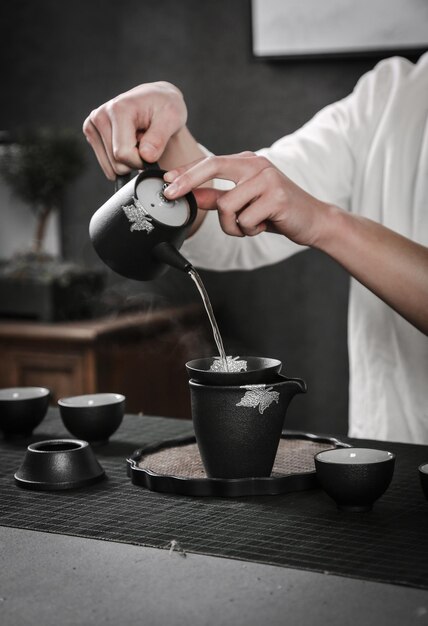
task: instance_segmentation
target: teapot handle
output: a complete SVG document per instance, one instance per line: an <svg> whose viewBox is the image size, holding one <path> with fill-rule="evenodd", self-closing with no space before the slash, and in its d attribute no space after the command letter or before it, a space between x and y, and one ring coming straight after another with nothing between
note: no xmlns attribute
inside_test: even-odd
<svg viewBox="0 0 428 626"><path fill-rule="evenodd" d="M115 193L130 181L131 177L131 172L123 175L118 175L115 180L114 187ZM143 160L143 170L159 170L160 168L158 162L150 163Z"/></svg>
<svg viewBox="0 0 428 626"><path fill-rule="evenodd" d="M114 191L116 192L118 191L130 181L131 175L129 172L128 174L122 175L117 175L115 180L114 183Z"/></svg>

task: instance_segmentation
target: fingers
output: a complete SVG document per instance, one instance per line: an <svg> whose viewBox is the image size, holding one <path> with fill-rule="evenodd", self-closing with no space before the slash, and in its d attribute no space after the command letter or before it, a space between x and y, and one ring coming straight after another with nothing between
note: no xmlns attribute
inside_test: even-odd
<svg viewBox="0 0 428 626"><path fill-rule="evenodd" d="M218 210L218 201L226 192L216 189L206 187L202 187L195 190L193 192L197 202L198 208L205 210Z"/></svg>
<svg viewBox="0 0 428 626"><path fill-rule="evenodd" d="M164 178L165 181L171 183L177 178L185 172L196 165L200 163L206 159L206 157L201 157L183 166L176 168L165 173Z"/></svg>
<svg viewBox="0 0 428 626"><path fill-rule="evenodd" d="M93 124L89 116L85 121L83 127L83 131L86 138L92 147L94 151L99 164L107 178L111 180L115 179L116 175L107 156L102 139L96 128Z"/></svg>
<svg viewBox="0 0 428 626"><path fill-rule="evenodd" d="M142 159L149 162L154 162L160 159L170 139L177 131L179 127L179 123L176 115L168 111L169 107L167 104L159 108L155 109L147 129L142 135L139 145L139 154Z"/></svg>
<svg viewBox="0 0 428 626"><path fill-rule="evenodd" d="M250 151L236 155L218 156L211 156L197 161L197 162L169 172L165 176L165 180L172 183L165 192L165 196L171 199L184 195L193 189L202 185L213 178L219 178L231 181L237 184L250 178L266 167L272 167L271 163L263 157L259 157Z"/></svg>
<svg viewBox="0 0 428 626"><path fill-rule="evenodd" d="M210 188L200 188L193 191L198 207L204 210L210 210L217 209L218 211L220 224L224 232L233 236L242 237L245 235L241 230L237 221L237 217L234 211L224 211L221 209L222 203L222 199L230 193L223 191Z"/></svg>
<svg viewBox="0 0 428 626"><path fill-rule="evenodd" d="M220 157L221 156L211 156L198 158L194 161L170 171L166 173L164 177L167 182L171 182L198 164L205 162L209 163L214 168L220 169L218 164L227 160L234 160L246 158L258 158L256 154L250 151L246 151L238 154Z"/></svg>
<svg viewBox="0 0 428 626"><path fill-rule="evenodd" d="M165 196L171 199L184 195L193 189L200 207L207 210L217 208L221 227L227 234L235 236L253 236L265 231L280 233L297 243L303 245L314 245L325 217L328 206L309 194L289 179L268 160L249 153L234 155L204 158L184 167L168 172L164 178L172 183L164 192ZM226 191L199 188L205 183L213 178L221 178L233 181L236 185L232 190Z"/></svg>
<svg viewBox="0 0 428 626"><path fill-rule="evenodd" d="M266 172L270 171L266 167L255 176L239 184L230 191L223 191L207 188L198 188L194 192L199 208L207 210L214 209L218 210L220 225L227 234L235 236L253 236L267 230L267 223L273 214L274 199L269 182L273 177Z"/></svg>
<svg viewBox="0 0 428 626"><path fill-rule="evenodd" d="M269 161L250 152L235 155L203 158L187 165L166 173L164 177L167 182L171 181L171 185L164 191L166 197L173 198L184 195L193 189L200 208L205 210L214 209L218 210L220 224L224 232L233 236L255 235L266 230L270 211L269 203L260 199L262 195L270 194L269 180L273 178L265 173L276 170ZM233 189L227 192L213 189L197 188L213 178L221 178L233 181L237 184Z"/></svg>
<svg viewBox="0 0 428 626"><path fill-rule="evenodd" d="M128 172L132 169L141 169L142 163L138 145L139 128L126 102L119 101L116 105L114 102L109 106L109 118L111 122L111 136L107 133L104 141L109 158L112 159L112 166L117 174L123 174Z"/></svg>
<svg viewBox="0 0 428 626"><path fill-rule="evenodd" d="M269 221L268 218L268 207L266 206L266 202L264 198L256 199L246 208L239 214L238 221L239 227L242 233L246 236L255 236L263 232L268 230Z"/></svg>
<svg viewBox="0 0 428 626"><path fill-rule="evenodd" d="M269 188L266 188L264 172L268 171L264 168L255 176L238 185L230 191L224 193L217 201L220 222L224 231L231 235L237 225L242 235L251 236L257 235L267 229L266 220L270 217L271 205L269 201Z"/></svg>
<svg viewBox="0 0 428 626"><path fill-rule="evenodd" d="M93 111L83 125L83 132L94 150L99 163L108 178L127 173L132 169L141 169L143 160L154 162L160 158L172 136L186 124L187 110L181 92L171 84L162 82L140 85L114 98Z"/></svg>
<svg viewBox="0 0 428 626"><path fill-rule="evenodd" d="M136 141L134 130L132 140L130 126L119 121L115 114L108 115L103 106L99 109L94 110L86 120L83 126L83 131L88 141L92 147L99 163L108 179L114 180L117 175L122 175L128 173L132 167L141 167L141 160L135 147ZM117 136L119 131L124 137L128 136L127 142ZM127 151L122 147L129 144L131 148ZM130 156L133 148L135 154L133 160Z"/></svg>
<svg viewBox="0 0 428 626"><path fill-rule="evenodd" d="M238 237L246 235L253 236L267 229L266 219L270 209L266 203L258 201L260 196L266 192L266 177L262 176L263 172L274 169L271 162L250 152L234 155L204 158L166 173L164 179L172 184L163 192L167 198L174 198L184 195L193 189L198 205L202 209L210 209L217 208L221 226L225 233ZM208 188L197 189L202 185L213 178L222 178L237 183L233 190L226 192Z"/></svg>

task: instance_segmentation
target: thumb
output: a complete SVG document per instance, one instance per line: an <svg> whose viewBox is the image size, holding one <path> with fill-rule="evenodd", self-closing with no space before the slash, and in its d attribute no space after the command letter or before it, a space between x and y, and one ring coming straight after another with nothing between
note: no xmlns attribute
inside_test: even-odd
<svg viewBox="0 0 428 626"><path fill-rule="evenodd" d="M164 115L158 114L153 116L149 126L142 134L140 140L138 150L142 159L151 162L157 161L162 155L171 137L177 130L170 119Z"/></svg>

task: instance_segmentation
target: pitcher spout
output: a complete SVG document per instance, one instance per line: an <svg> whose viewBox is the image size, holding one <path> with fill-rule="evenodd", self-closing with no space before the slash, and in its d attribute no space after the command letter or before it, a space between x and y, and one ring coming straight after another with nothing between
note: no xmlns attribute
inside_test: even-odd
<svg viewBox="0 0 428 626"><path fill-rule="evenodd" d="M287 380L290 382L294 391L294 395L300 393L306 393L307 391L307 386L306 382L302 379L298 378L288 378Z"/></svg>
<svg viewBox="0 0 428 626"><path fill-rule="evenodd" d="M305 393L307 392L307 386L306 382L302 379L298 378L288 377L282 374L278 374L278 382L283 382L286 389L288 398L291 400L296 394Z"/></svg>

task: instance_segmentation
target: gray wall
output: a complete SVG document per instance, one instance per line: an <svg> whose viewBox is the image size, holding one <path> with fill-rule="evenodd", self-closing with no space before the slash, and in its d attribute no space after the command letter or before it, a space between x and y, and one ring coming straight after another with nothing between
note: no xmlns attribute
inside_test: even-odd
<svg viewBox="0 0 428 626"><path fill-rule="evenodd" d="M13 129L21 125L47 125L79 128L90 110L118 93L143 82L161 79L176 83L185 93L189 111L189 126L197 138L215 152L224 153L260 147L299 127L323 106L348 94L360 75L373 66L377 59L359 58L264 62L251 57L251 17L249 0L150 0L76 0L67 3L54 0L15 0L0 7L0 32L3 93L0 108L2 128ZM348 378L346 342L347 276L334 262L311 250L278 265L249 273L203 273L229 350L283 358L286 373L306 378L310 393L296 399L289 412L289 428L344 432L347 427L347 392ZM111 185L104 180L88 147L86 174L69 194L62 220L63 248L66 256L95 266L98 262L86 236L90 215L111 192ZM192 282L172 271L163 280L144 286L144 299L167 301L196 297ZM111 278L112 290L133 294L138 298L142 286Z"/></svg>

